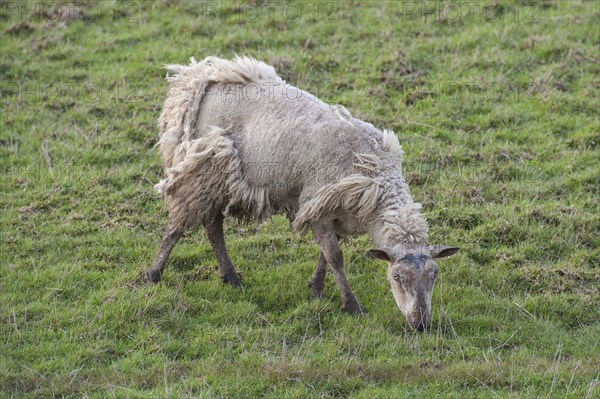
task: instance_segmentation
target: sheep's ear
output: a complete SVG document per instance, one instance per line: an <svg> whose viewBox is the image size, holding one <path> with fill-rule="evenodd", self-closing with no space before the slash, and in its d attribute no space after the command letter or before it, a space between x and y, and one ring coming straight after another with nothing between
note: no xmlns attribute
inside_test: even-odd
<svg viewBox="0 0 600 399"><path fill-rule="evenodd" d="M450 256L458 252L460 248L458 247L454 247L442 245L436 245L434 246L430 246L429 249L432 258L441 258Z"/></svg>
<svg viewBox="0 0 600 399"><path fill-rule="evenodd" d="M389 262L392 262L390 254L388 250L386 249L370 249L368 252L371 257Z"/></svg>

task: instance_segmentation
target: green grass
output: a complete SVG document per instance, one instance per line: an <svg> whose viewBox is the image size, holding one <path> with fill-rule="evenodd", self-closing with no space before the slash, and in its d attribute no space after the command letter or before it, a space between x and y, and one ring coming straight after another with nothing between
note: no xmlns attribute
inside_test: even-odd
<svg viewBox="0 0 600 399"><path fill-rule="evenodd" d="M354 2L339 5L330 16L332 3L290 3L302 7L302 14L284 4L262 5L260 16L244 1L241 8L221 3L218 16L200 2L105 2L74 6L62 22L50 3L0 3L1 164L0 363L0 398L82 397L97 398L234 398L373 397L590 398L599 396L600 344L600 163L599 87L600 3L593 1L556 1L534 2L490 1L462 9L459 21L456 9L429 2ZM311 237L294 236L282 216L254 227L227 222L227 240L232 257L245 282L244 291L221 285L209 244L201 231L190 233L173 251L162 285L143 285L142 272L151 263L167 220L166 208L151 187L163 177L156 144L156 122L167 88L163 63L187 63L188 56L247 54L273 63L286 80L331 102L340 102L360 118L396 131L405 150L405 174L430 223L432 242L462 246L460 254L439 262L441 272L434 294L433 328L424 334L410 332L389 291L383 263L366 258L369 240L363 236L344 246L350 284L370 315L357 319L339 311L340 298L329 275L324 300L310 302L307 282L319 253ZM496 4L483 15L483 5ZM422 13L437 7L436 15Z"/></svg>

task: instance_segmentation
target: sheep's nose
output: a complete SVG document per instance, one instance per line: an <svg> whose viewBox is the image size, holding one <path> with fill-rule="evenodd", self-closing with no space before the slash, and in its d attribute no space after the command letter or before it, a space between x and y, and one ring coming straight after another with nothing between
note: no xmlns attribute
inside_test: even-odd
<svg viewBox="0 0 600 399"><path fill-rule="evenodd" d="M411 327L415 330L419 332L421 332L427 329L429 325L429 320L424 318L422 318L418 320L412 323L411 322Z"/></svg>

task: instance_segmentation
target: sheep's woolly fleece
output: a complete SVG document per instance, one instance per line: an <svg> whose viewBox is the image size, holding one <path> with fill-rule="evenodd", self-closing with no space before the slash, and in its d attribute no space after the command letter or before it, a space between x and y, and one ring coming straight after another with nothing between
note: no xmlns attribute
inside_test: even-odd
<svg viewBox="0 0 600 399"><path fill-rule="evenodd" d="M237 57L231 61L213 57L209 57L198 63L193 57L189 66L177 65L166 65L167 71L173 75L167 77L170 87L159 121L160 139L159 144L165 167L169 167L183 159L186 153L186 147L179 145L192 140L196 137L196 125L201 103L210 83L222 82L227 83L246 83L264 80L275 81L282 81L275 71L273 67L248 57Z"/></svg>
<svg viewBox="0 0 600 399"><path fill-rule="evenodd" d="M181 160L167 170L167 178L154 187L160 192L164 193L168 202L171 221L183 228L195 227L198 223L206 223L208 218L224 206L228 207L238 205L255 210L257 218L263 217L262 212L269 208L269 201L266 189L252 187L246 180L242 174L241 162L231 139L227 137L225 130L214 126L211 131L198 139L182 142L178 147L179 153L184 154ZM180 198L186 199L180 202Z"/></svg>
<svg viewBox="0 0 600 399"><path fill-rule="evenodd" d="M247 218L262 219L276 212L270 204L268 188L253 187L243 175L242 162L227 129L216 127L198 137L196 127L201 103L210 83L247 83L265 81L282 81L271 66L248 57L237 57L231 61L213 57L209 57L198 63L192 58L189 66L168 65L170 88L159 122L160 138L158 143L167 177L154 187L165 195L172 223L184 229L205 223L217 212L224 210L225 215L232 208L243 209ZM391 177L380 159L372 154L355 154L355 172L331 184L324 185L294 211L293 227L304 233L311 224L340 209L355 216L359 223L370 226L369 233L379 245L392 245L398 243L427 243L427 223L419 211L420 205L413 202L401 175L402 150L395 132L384 130L377 139L381 147L396 163L400 176ZM331 107L339 118L351 123L352 117L344 107L335 105ZM404 188L401 193L394 192L391 186ZM394 185L389 181L400 178L400 182Z"/></svg>

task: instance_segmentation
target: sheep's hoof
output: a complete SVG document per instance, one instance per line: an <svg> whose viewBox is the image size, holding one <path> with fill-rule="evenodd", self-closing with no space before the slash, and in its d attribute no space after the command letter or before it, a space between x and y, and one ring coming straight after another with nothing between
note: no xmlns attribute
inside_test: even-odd
<svg viewBox="0 0 600 399"><path fill-rule="evenodd" d="M156 270L150 269L146 271L145 276L147 282L157 283L161 281L161 274L162 274L160 270Z"/></svg>
<svg viewBox="0 0 600 399"><path fill-rule="evenodd" d="M356 316L366 316L367 312L365 308L357 302L353 302L349 303L346 303L342 305L341 309L344 311Z"/></svg>
<svg viewBox="0 0 600 399"><path fill-rule="evenodd" d="M311 280L308 284L308 286L311 290L311 299L313 300L317 300L322 299L323 295L324 286L324 282L322 282Z"/></svg>
<svg viewBox="0 0 600 399"><path fill-rule="evenodd" d="M311 299L314 300L318 300L322 299L323 295L323 291L322 290L320 291L316 290L312 290L311 295Z"/></svg>
<svg viewBox="0 0 600 399"><path fill-rule="evenodd" d="M309 288L311 288L311 299L314 300L318 300L322 299L323 295L323 288L325 287L315 287L311 285L313 284L309 284Z"/></svg>
<svg viewBox="0 0 600 399"><path fill-rule="evenodd" d="M229 284L236 288L240 288L242 287L242 283L240 278L235 272L231 272L231 273L221 277L221 279L224 283Z"/></svg>

